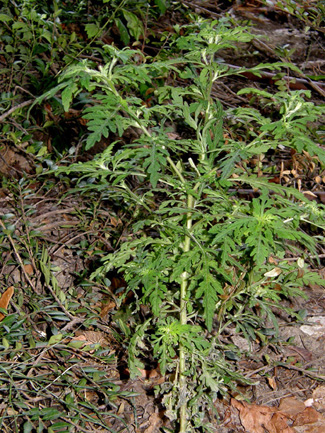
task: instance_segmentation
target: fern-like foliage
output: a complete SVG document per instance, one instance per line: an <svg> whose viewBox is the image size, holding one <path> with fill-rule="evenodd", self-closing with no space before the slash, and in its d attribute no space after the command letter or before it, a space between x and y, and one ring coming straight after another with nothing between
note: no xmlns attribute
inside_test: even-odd
<svg viewBox="0 0 325 433"><path fill-rule="evenodd" d="M298 228L299 222L299 214L303 213L302 208L296 207L295 218L290 218L292 215L292 204L290 208L280 207L281 208L274 207L274 201L264 195L257 199L253 199L251 204L247 204L241 208L241 211L227 217L226 221L220 222L213 227L209 231L214 237L212 243L234 254L240 247L246 247L256 266L261 266L270 255L275 255L286 249L286 243L281 242L284 240L298 241L307 247L310 251L315 251L315 243L313 239Z"/></svg>
<svg viewBox="0 0 325 433"><path fill-rule="evenodd" d="M135 325L129 343L129 359L131 375L135 376L144 365L139 359L150 346L163 372L174 370L175 382L161 385L168 416L174 420L180 405L184 426L182 433L202 427L203 416L198 417L190 403L185 409L179 398L191 401L202 408L237 375L226 366L216 339L212 338L211 332L221 333L227 326L233 326L248 339L268 340L263 328L267 319L277 328L272 306L280 303L281 297L300 294L299 287L313 278L302 258L317 253L316 239L305 231L306 224L319 231L317 240L323 240L324 208L308 201L300 191L269 182L267 175L258 175L248 162L253 158L263 159L264 155L279 150L281 146L292 147L298 152L304 151L324 162L324 153L313 140L309 127L322 113L322 109L305 101L306 94L299 92L271 95L266 92L257 94L274 112L272 119L250 107L226 110L213 98L213 86L220 77L237 74L244 70L233 70L219 62L216 55L220 49L231 46L234 41L248 42L254 37L244 28L233 28L230 23L222 21L189 26L174 42L180 56L171 60L151 61L135 50L104 46L109 61L97 70L87 62L72 66L61 77L57 90L61 92L63 108L67 109L81 89L87 91L92 104L84 109L84 115L88 128L87 149L103 138L114 136L114 140L103 153L88 162L57 169L57 173L80 173L78 188L83 193L95 188L113 204L118 203L132 215L126 240L116 244L116 251L103 257L102 264L91 277L102 280L112 269L122 273L127 285L124 297L129 290L135 294L134 315L144 303L148 308L150 317ZM250 201L235 196L235 189L243 185L250 185L259 196ZM139 138L121 147L118 138L130 127L137 128ZM149 83L156 87L150 107L141 98L140 86ZM185 84L181 87L157 84L156 77L180 77ZM224 134L223 124L237 128L233 134ZM280 70L285 64L265 65L270 70ZM286 259L293 254L299 254L299 262L291 262ZM257 75L262 71L262 65L252 68ZM121 324L121 332L130 333L127 326ZM258 304L261 312L257 317L254 307Z"/></svg>
<svg viewBox="0 0 325 433"><path fill-rule="evenodd" d="M279 92L274 95L254 89L249 88L240 90L237 94L242 94L249 93L256 94L271 101L264 104L267 106L279 107L279 113L280 119L275 121L263 116L255 110L239 109L234 110L234 114L239 119L258 122L264 141L267 136L268 142L273 142L274 147L281 145L291 147L300 153L303 151L307 152L312 156L317 156L323 165L325 162L325 151L321 146L310 138L309 127L313 122L318 121L324 116L325 110L324 106L317 106L312 103L305 100L305 97L311 97L310 91Z"/></svg>

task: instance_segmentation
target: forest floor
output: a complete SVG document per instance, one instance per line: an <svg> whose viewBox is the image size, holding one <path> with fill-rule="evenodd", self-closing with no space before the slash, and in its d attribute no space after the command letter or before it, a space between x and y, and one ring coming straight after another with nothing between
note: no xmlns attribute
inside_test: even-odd
<svg viewBox="0 0 325 433"><path fill-rule="evenodd" d="M137 380L131 380L127 369L125 347L115 328L117 304L114 300L123 289L124 281L120 275L110 275L111 285L108 293L88 278L98 259L94 253L99 244L106 245L106 251L111 251L110 237L119 236L122 242L128 228L118 211L107 208L104 203L88 204L95 198L67 195L67 186L52 179L40 180L34 172L33 160L28 154L9 147L1 147L0 171L4 179L0 193L0 213L15 223L17 236L10 237L1 262L1 275L2 287L19 285L21 281L27 281L30 291L19 293L19 300L10 303L10 309L19 313L28 304L29 315L24 326L29 326L35 343L29 350L29 360L25 362L25 370L20 373L18 360L19 344L13 357L0 359L0 369L12 364L12 374L19 386L22 400L21 412L38 407L40 399L49 407L56 407L62 420L71 425L68 415L64 415L62 408L69 403L66 390L72 382L80 384L74 392L82 394L85 402L83 409L85 427L80 427L76 417L73 431L149 433L173 431L173 426L166 416L154 388L165 380L156 365L147 368ZM304 288L308 299L293 299L285 302L296 311L305 311L305 323L296 323L282 311L278 310L279 335L274 343L265 345L258 341L249 344L242 336L234 334L224 337L241 350L242 357L228 361L253 384L238 384L238 394L214 401L217 417L213 413L207 414L207 422L213 422L217 433L245 432L258 433L324 433L325 426L325 289L316 284ZM225 50L219 54L224 62L236 66L247 66L289 59L305 73L287 85L293 89L310 89L314 104L324 103L325 83L311 81L306 75L325 75L324 35L317 31L305 31L300 22L287 14L274 12L273 8L250 6L228 8L227 13L242 21L249 20L253 23L253 32L266 37L238 47L235 53ZM282 175L281 183L297 187L319 203L325 203L325 172L316 170L311 157L297 158L292 154L284 154L277 171ZM276 79L269 73L258 78L247 73L247 77L224 78L213 91L225 108L247 104L246 97L236 95L239 89L250 86L266 90L274 88ZM55 279L45 282L32 263L25 265L21 259L23 246L32 253L33 237L32 231L42 232L41 244L46 245L47 253L43 255L44 266L50 261ZM19 423L11 424L17 413L17 407L8 412L9 389L0 388L0 412L4 417L2 432L22 431ZM183 2L205 18L220 18L222 12L214 7L214 2L194 2ZM47 376L48 380L37 395L30 393L30 377ZM179 17L166 15L158 22L156 31L177 23ZM65 308L64 299L74 297L79 313L73 315ZM324 278L324 250L314 268ZM248 198L254 197L254 190L241 190L240 194ZM34 427L39 415L27 418ZM251 403L238 399L239 393L246 397ZM128 315L126 304L119 316ZM11 331L19 336L19 326ZM24 181L20 176L23 172L28 173ZM28 211L31 207L35 211L28 217ZM44 426L49 421L42 414ZM92 384L86 381L92 373Z"/></svg>

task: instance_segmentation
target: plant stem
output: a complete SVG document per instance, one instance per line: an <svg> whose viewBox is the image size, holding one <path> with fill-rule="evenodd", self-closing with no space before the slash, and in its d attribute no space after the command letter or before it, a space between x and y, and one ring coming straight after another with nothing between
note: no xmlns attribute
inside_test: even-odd
<svg viewBox="0 0 325 433"><path fill-rule="evenodd" d="M179 401L181 402L179 419L180 425L179 433L186 433L187 423L187 400L186 396L187 392L186 376L184 374L186 370L185 348L180 341L179 350ZM185 270L181 276L180 299L180 325L187 325L187 300L188 274ZM187 212L186 225L187 233L191 231L193 222L192 217L192 211L195 201L192 195L188 194L187 199L187 208L190 210ZM185 179L171 158L167 156L167 160L181 181L185 184ZM183 253L189 252L190 248L191 238L188 234L184 236Z"/></svg>
<svg viewBox="0 0 325 433"><path fill-rule="evenodd" d="M180 409L180 426L179 433L186 433L187 423L187 400L186 396L187 392L186 376L184 374L186 370L185 348L180 341L179 350L179 401L181 402ZM180 325L187 325L187 301L186 299L188 283L188 274L185 270L181 276L180 299ZM190 210L187 212L186 225L187 232L190 233L192 226L192 210L194 206L194 200L193 196L189 194L187 197L187 208ZM167 160L173 170L178 177L185 185L186 181L181 172L177 167L173 160L168 155ZM139 120L132 110L127 111L131 117L138 122L140 127L147 137L151 137L150 133L147 129ZM188 252L190 248L191 239L189 235L185 235L183 250L184 253Z"/></svg>
<svg viewBox="0 0 325 433"><path fill-rule="evenodd" d="M185 349L182 343L180 343L179 352L179 394L182 401L180 408L180 428L179 433L186 433L187 419L187 402L186 393L187 395L186 377L184 374L186 370ZM187 303L186 299L188 282L188 273L184 271L181 277L180 300L180 325L187 325ZM184 240L183 253L189 252L190 248L191 239L189 235L186 235ZM190 210L187 214L186 225L187 231L190 232L192 227L192 213ZM188 209L193 209L194 203L194 199L192 195L188 195L187 200L187 205Z"/></svg>

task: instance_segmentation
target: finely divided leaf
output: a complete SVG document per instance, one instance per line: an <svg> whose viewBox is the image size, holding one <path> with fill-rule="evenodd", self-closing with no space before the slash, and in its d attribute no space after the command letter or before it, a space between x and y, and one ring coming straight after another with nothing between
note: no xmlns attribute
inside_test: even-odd
<svg viewBox="0 0 325 433"><path fill-rule="evenodd" d="M208 331L212 331L213 318L215 310L216 303L218 299L217 293L222 294L223 292L221 285L210 272L210 271L207 267L203 274L203 279L199 285L195 295L197 299L203 297L204 317Z"/></svg>

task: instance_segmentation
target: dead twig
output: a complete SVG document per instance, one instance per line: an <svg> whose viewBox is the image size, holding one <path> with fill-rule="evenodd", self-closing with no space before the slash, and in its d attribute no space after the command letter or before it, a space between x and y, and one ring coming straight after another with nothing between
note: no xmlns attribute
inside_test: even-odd
<svg viewBox="0 0 325 433"><path fill-rule="evenodd" d="M18 109L25 107L33 103L34 101L34 99L32 100L25 101L13 107L6 112L1 115L0 118L0 122L4 122L2 121L9 116L15 111Z"/></svg>
<svg viewBox="0 0 325 433"><path fill-rule="evenodd" d="M285 76L281 78L287 82L288 86L291 90L306 90L309 88L318 92L323 96L325 96L325 83L320 82L318 83L306 78L300 78L288 76ZM277 74L272 73L264 71L265 72L260 72L260 76L255 75L255 73L250 71L249 70L243 71L239 71L239 74L252 81L267 82L273 86L277 80L278 82ZM232 69L238 70L243 68L229 64L222 64Z"/></svg>
<svg viewBox="0 0 325 433"><path fill-rule="evenodd" d="M289 365L285 363L280 362L276 364L278 365L277 366L283 367L290 370L294 370L302 373L307 376L315 380L323 381L325 380L325 376L321 375L318 375L304 368L297 367L293 365Z"/></svg>

